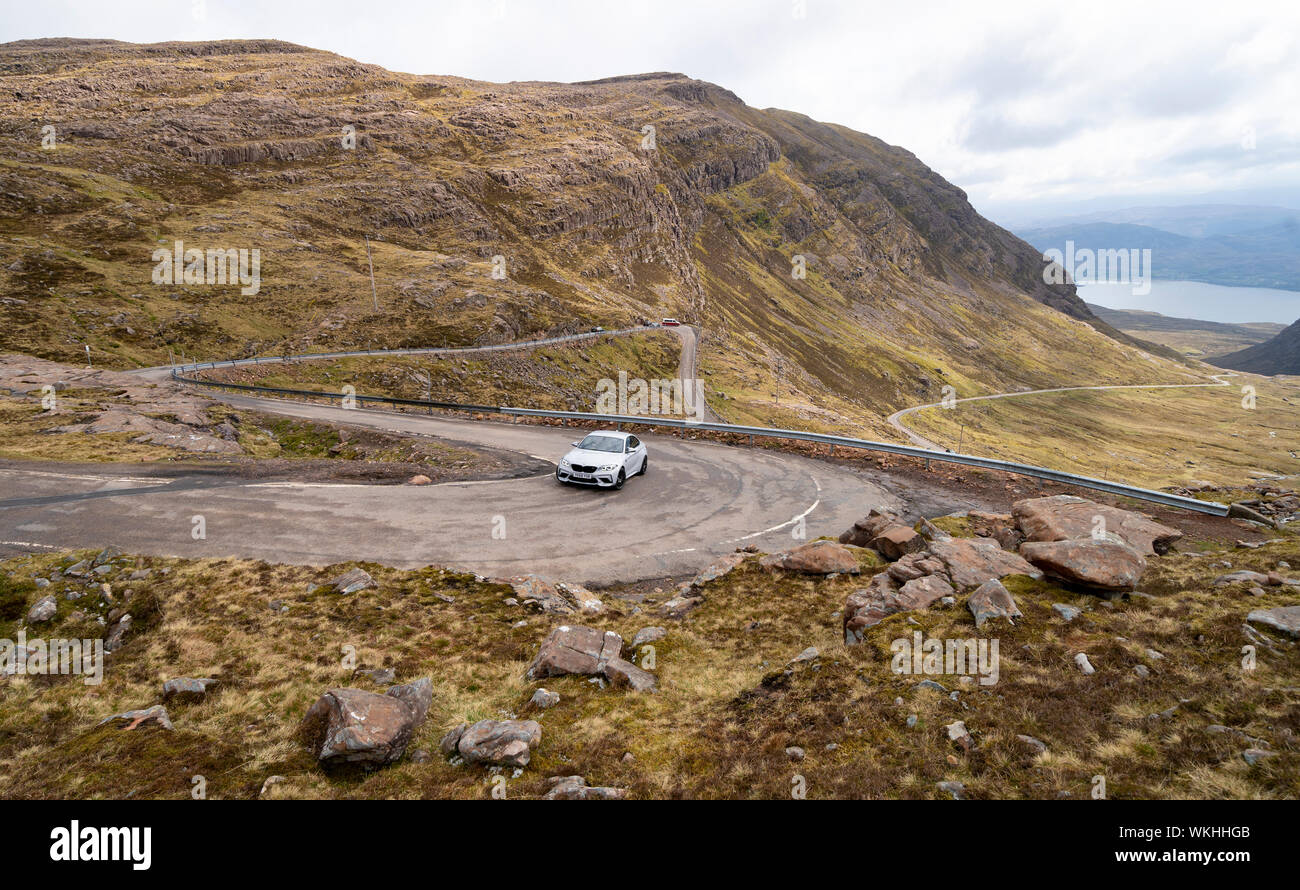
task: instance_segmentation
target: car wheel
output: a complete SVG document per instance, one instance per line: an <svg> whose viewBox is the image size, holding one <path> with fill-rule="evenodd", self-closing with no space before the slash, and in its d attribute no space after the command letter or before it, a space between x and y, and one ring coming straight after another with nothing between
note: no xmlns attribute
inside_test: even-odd
<svg viewBox="0 0 1300 890"><path fill-rule="evenodd" d="M615 490L619 490L623 488L626 478L624 470L620 469L617 477L614 483L613 487Z"/></svg>
<svg viewBox="0 0 1300 890"><path fill-rule="evenodd" d="M643 460L642 464L636 475L640 476L645 475L648 465L648 455Z"/></svg>

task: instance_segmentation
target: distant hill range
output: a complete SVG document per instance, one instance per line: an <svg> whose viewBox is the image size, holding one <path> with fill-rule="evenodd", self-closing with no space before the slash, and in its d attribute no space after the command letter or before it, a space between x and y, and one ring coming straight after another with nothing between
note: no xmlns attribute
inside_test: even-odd
<svg viewBox="0 0 1300 890"><path fill-rule="evenodd" d="M1099 318L1116 329L1145 340L1162 344L1189 356L1209 360L1213 356L1222 356L1264 343L1286 329L1286 325L1269 322L1234 324L1168 316L1144 310L1118 310L1088 302L1088 308Z"/></svg>
<svg viewBox="0 0 1300 890"><path fill-rule="evenodd" d="M1016 234L1040 250L1063 249L1067 241L1073 241L1077 249L1152 249L1153 278L1168 280L1191 280L1230 286L1248 286L1300 291L1300 211L1288 208L1235 205L1200 205L1183 207L1140 207L1061 219L1017 230Z"/></svg>
<svg viewBox="0 0 1300 890"><path fill-rule="evenodd" d="M1283 374L1300 375L1300 319L1266 342L1218 358L1210 359L1212 363L1220 367L1269 375Z"/></svg>

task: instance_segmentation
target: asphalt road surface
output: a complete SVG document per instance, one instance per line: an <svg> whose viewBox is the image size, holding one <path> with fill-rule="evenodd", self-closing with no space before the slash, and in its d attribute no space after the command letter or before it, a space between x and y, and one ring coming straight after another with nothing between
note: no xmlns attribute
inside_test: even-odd
<svg viewBox="0 0 1300 890"><path fill-rule="evenodd" d="M275 562L319 565L352 560L369 560L404 568L436 563L497 577L533 571L572 581L600 584L681 575L699 570L718 556L750 543L770 552L800 543L793 533L803 525L808 538L839 533L874 507L902 508L899 498L859 472L808 458L651 434L643 437L649 449L649 471L616 491L560 486L550 473L532 478L423 486L269 482L175 468L146 470L129 465L79 466L71 470L0 467L0 553L115 545L129 552L162 556L258 558ZM556 461L583 430L458 420L218 394L236 407L505 448ZM203 516L206 538L193 537L195 516Z"/></svg>

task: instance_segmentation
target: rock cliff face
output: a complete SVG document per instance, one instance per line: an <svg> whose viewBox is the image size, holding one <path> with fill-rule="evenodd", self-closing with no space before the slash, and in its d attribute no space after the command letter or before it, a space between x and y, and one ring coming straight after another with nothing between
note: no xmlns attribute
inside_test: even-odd
<svg viewBox="0 0 1300 890"><path fill-rule="evenodd" d="M89 343L106 364L156 363L172 350L211 357L326 346L367 347L487 342L672 314L703 326L702 369L739 420L755 416L774 365L784 369L787 404L842 420L857 408L876 413L954 387L961 391L1152 377L1151 359L1094 318L1070 286L1044 285L1038 251L976 214L963 193L902 148L791 112L753 109L722 87L662 72L583 83L482 83L449 76L411 76L273 40L135 46L111 41L41 40L0 45L0 348L71 360ZM253 296L209 279L155 282L152 251L179 241L198 249L258 248L261 286ZM370 293L369 262L374 261L379 311Z"/></svg>

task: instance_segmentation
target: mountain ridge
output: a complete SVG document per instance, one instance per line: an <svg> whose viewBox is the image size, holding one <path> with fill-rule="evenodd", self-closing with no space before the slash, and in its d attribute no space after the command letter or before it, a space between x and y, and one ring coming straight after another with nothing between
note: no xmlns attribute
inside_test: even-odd
<svg viewBox="0 0 1300 890"><path fill-rule="evenodd" d="M880 415L951 386L963 394L1100 379L1188 375L1170 352L1123 335L1092 315L1070 285L1045 285L1038 251L977 214L963 193L904 148L794 112L752 109L726 88L673 73L629 75L582 83L486 83L445 75L409 75L276 40L140 45L78 40L0 45L0 210L1 347L61 360L77 360L87 344L109 365L157 364L171 350L212 358L322 348L501 342L672 314L704 326L700 364L731 417L870 428ZM149 252L178 239L188 244L260 247L264 272L259 294L246 298L207 284L153 285ZM59 134L53 152L39 147L45 123ZM493 257L501 257L507 275L495 279ZM372 302L369 264L378 282ZM808 274L793 276L800 257Z"/></svg>

